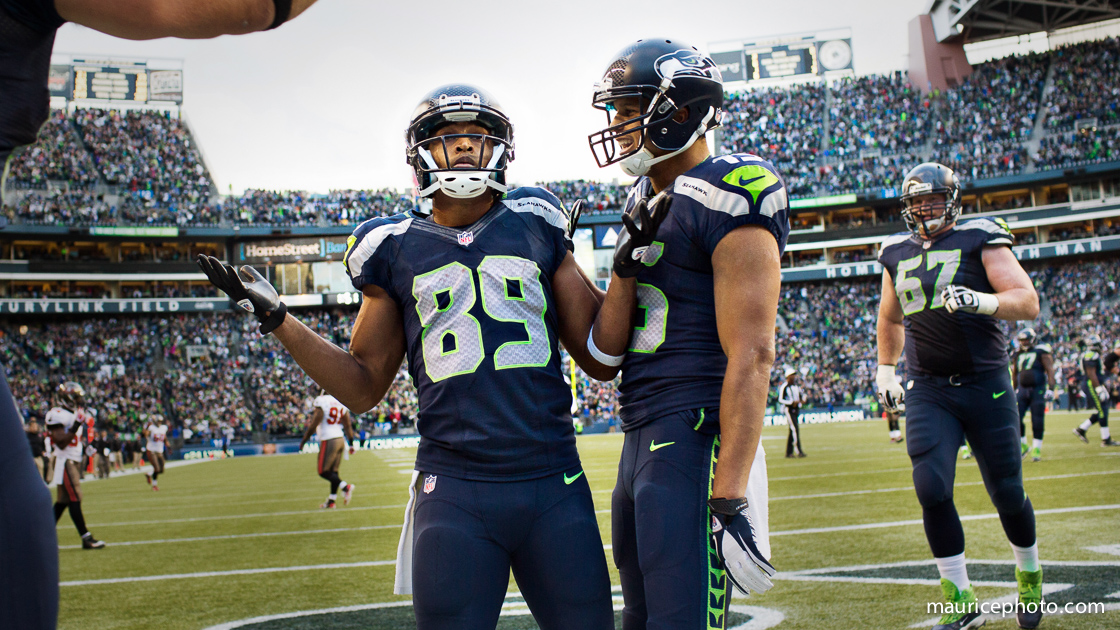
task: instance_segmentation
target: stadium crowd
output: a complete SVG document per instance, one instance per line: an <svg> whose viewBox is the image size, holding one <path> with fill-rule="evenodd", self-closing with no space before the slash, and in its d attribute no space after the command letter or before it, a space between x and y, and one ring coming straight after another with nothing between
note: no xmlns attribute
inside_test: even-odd
<svg viewBox="0 0 1120 630"><path fill-rule="evenodd" d="M969 77L955 88L922 94L903 72L843 79L831 84L805 84L728 93L719 152L756 152L776 163L794 197L896 188L902 174L911 164L932 159L949 164L966 179L983 179L1116 158L1120 110L1120 38L1107 38L1028 55L1009 57L977 64ZM14 156L9 187L51 189L51 193L19 198L4 211L12 220L60 224L75 223L201 225L250 224L305 225L349 224L414 207L411 192L388 190L338 190L321 196L298 191L251 190L220 200L185 123L161 112L78 109L68 112L57 110L44 128L39 142ZM625 200L625 187L580 180L544 183L568 204L583 197L591 214L618 212ZM1027 150L1040 110L1047 116L1037 153ZM1073 134L1077 121L1087 122L1087 135Z"/></svg>
<svg viewBox="0 0 1120 630"><path fill-rule="evenodd" d="M81 145L76 132L64 110L54 110L40 131L39 141L27 149L15 154L9 166L9 183L15 188L46 189L49 180L65 181L71 189L87 188L97 182L98 175L90 155Z"/></svg>
<svg viewBox="0 0 1120 630"><path fill-rule="evenodd" d="M173 444L197 443L218 437L228 425L239 440L299 437L312 410L309 403L320 392L273 337L258 335L253 320L234 312L100 318L52 322L13 320L0 322L0 352L14 395L26 417L42 417L50 407L52 393L59 382L73 379L83 384L98 429L107 429L114 438L124 441L134 439L154 413L164 415L172 425ZM876 362L875 322L879 297L879 278L790 284L783 287L772 381L774 393L786 367L798 369L810 406L866 404L873 398ZM1120 341L1120 318L1114 306L1120 294L1120 258L1055 262L1037 261L1026 266L1043 300L1043 314L1033 324L1041 341L1053 343L1063 378L1082 378L1078 359L1081 339L1089 333L1099 333L1110 347ZM373 410L356 418L358 428L372 435L412 430L418 416L416 393L404 366L384 400ZM585 425L618 426L617 382L600 384L576 369L575 417ZM357 311L341 308L299 310L300 320L345 349ZM1009 341L1018 328L1007 328Z"/></svg>
<svg viewBox="0 0 1120 630"><path fill-rule="evenodd" d="M1113 37L1058 48L1050 53L1053 69L1053 85L1045 96L1045 106L1049 113L1046 126L1054 130L1071 130L1077 121L1095 117L1098 125L1111 125L1120 124L1120 38Z"/></svg>

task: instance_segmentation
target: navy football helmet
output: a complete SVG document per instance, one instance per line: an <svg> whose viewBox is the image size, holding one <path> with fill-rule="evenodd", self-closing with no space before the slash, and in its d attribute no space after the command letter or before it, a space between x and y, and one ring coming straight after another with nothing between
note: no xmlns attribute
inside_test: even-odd
<svg viewBox="0 0 1120 630"><path fill-rule="evenodd" d="M1083 344L1086 350L1096 351L1099 352L1103 346L1102 340L1099 334L1094 333L1088 335L1083 338Z"/></svg>
<svg viewBox="0 0 1120 630"><path fill-rule="evenodd" d="M454 198L472 198L482 194L489 189L501 194L507 191L505 172L508 163L514 159L513 126L499 104L486 92L474 86L462 84L452 84L439 87L427 94L416 107L406 134L406 160L413 169L420 197L429 197L439 190ZM450 146L461 138L470 138L473 145L478 145L479 155L474 157L474 168L453 168ZM457 122L474 122L488 130L486 134L450 134L432 137L434 133L443 126ZM441 151L446 168L440 168L432 153Z"/></svg>
<svg viewBox="0 0 1120 630"><path fill-rule="evenodd" d="M902 216L909 230L920 238L928 239L955 222L961 213L961 187L958 178L952 169L936 162L929 162L918 165L907 173L902 184ZM944 196L944 201L939 203L915 205L914 200L919 197L932 194L940 194Z"/></svg>
<svg viewBox="0 0 1120 630"><path fill-rule="evenodd" d="M1028 327L1022 330L1018 333L1017 338L1021 348L1030 348L1035 342L1037 337L1036 333L1033 329Z"/></svg>
<svg viewBox="0 0 1120 630"><path fill-rule="evenodd" d="M684 151L708 131L720 125L724 93L721 73L713 60L694 47L678 40L656 38L639 40L615 55L595 89L592 105L606 112L608 123L606 128L589 136L590 147L600 168L620 161L623 171L632 176L645 175L651 166ZM637 97L640 114L629 120L614 122L615 100ZM640 141L623 149L617 140L640 131ZM680 123L673 118L682 110L688 110L688 116ZM656 157L649 149L650 145L668 153Z"/></svg>

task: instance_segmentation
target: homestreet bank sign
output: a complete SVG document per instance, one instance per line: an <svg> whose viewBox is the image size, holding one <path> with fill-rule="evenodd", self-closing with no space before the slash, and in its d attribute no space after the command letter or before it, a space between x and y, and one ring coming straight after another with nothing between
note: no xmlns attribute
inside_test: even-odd
<svg viewBox="0 0 1120 630"><path fill-rule="evenodd" d="M1072 256L1113 251L1120 251L1120 235L1101 237L1035 245L1025 245L1013 247L1013 252L1018 260L1025 261ZM783 269L781 273L782 280L787 282L870 276L882 274L883 268L879 263L871 261L805 268Z"/></svg>
<svg viewBox="0 0 1120 630"><path fill-rule="evenodd" d="M340 259L346 250L346 237L327 237L323 238L303 238L278 241L261 241L240 243L238 249L239 260L243 263L268 262L280 263L287 262L309 262L323 260Z"/></svg>
<svg viewBox="0 0 1120 630"><path fill-rule="evenodd" d="M0 314L22 314L51 313L68 314L135 313L166 313L229 310L229 300L224 298L182 298L180 299L0 299Z"/></svg>

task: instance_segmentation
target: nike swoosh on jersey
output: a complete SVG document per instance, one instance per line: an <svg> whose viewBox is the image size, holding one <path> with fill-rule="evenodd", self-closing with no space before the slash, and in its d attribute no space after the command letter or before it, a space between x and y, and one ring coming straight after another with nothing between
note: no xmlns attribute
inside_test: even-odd
<svg viewBox="0 0 1120 630"><path fill-rule="evenodd" d="M1001 397L1003 395L1007 393L1006 390L1005 390L998 393L993 393L992 396L993 399L997 399Z"/></svg>
<svg viewBox="0 0 1120 630"><path fill-rule="evenodd" d="M652 452L664 447L674 444L676 442L668 442L660 444L656 444L655 440L651 440L650 446L649 450Z"/></svg>
<svg viewBox="0 0 1120 630"><path fill-rule="evenodd" d="M575 476L570 477L565 473L563 477L566 485L569 485L575 481L583 475L584 471L580 470Z"/></svg>

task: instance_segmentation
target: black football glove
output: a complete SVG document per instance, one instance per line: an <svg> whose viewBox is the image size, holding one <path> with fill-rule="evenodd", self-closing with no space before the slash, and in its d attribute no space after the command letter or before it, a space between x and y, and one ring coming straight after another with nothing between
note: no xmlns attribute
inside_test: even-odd
<svg viewBox="0 0 1120 630"><path fill-rule="evenodd" d="M212 284L223 291L241 308L256 316L261 323L260 332L265 335L273 332L285 319L287 310L286 305L280 301L278 291L251 266L242 266L239 271L211 256L198 254L197 262Z"/></svg>
<svg viewBox="0 0 1120 630"><path fill-rule="evenodd" d="M654 241L660 225L668 215L671 202L671 197L668 191L663 191L650 200L640 199L628 213L624 213L621 218L625 228L618 238L615 248L613 270L615 274L622 278L631 278L636 276L643 266L642 259L647 249Z"/></svg>
<svg viewBox="0 0 1120 630"><path fill-rule="evenodd" d="M728 578L743 594L764 593L773 586L771 579L776 573L776 569L768 562L758 550L754 537L753 528L747 512L748 503L746 498L726 499L714 498L707 501L712 514L712 537L716 552L725 569Z"/></svg>

